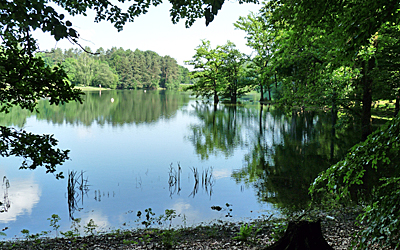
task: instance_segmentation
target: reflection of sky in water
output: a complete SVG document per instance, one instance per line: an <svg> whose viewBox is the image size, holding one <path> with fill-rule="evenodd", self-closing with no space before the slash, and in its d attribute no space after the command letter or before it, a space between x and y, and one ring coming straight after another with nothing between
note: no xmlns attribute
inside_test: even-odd
<svg viewBox="0 0 400 250"><path fill-rule="evenodd" d="M255 191L251 188L243 188L230 177L233 170L242 168L244 154L247 149L235 149L233 155L229 157L211 155L208 160L203 161L196 155L192 144L184 138L189 132L189 125L199 122L197 118L189 115L191 107L189 105L169 119L161 119L148 125L142 123L138 124L120 125L116 127L106 124L101 126L94 123L90 127L86 126L66 124L54 125L45 121L40 121L33 117L27 119L25 129L35 133L53 134L59 141L60 149L70 149L71 160L58 168L67 177L68 170L85 171L84 175L89 181L89 190L77 204L81 211L75 211L74 218L82 218L82 225L92 219L103 229L124 228L136 227L137 211L152 208L158 217L166 209L175 209L178 214L184 214L188 225L224 218L225 213L211 210L211 206L218 205L224 207L226 202L232 204L232 219L239 219L245 217L257 217L263 211L272 209L271 205L258 203ZM25 228L34 234L51 228L47 219L53 214L58 214L61 218L61 231L69 230L70 224L68 217L67 188L67 180L57 180L50 174L45 174L44 169L40 167L34 171L18 170L20 160L14 159L2 160L3 171L1 176L6 175L10 181L9 195L11 203L10 212L0 214L0 228L8 227L6 238L21 237L20 231ZM200 185L195 197L191 196L195 182L191 167L196 167L201 175L203 170L213 167L214 184L211 198ZM169 194L168 175L170 164L177 168L177 161L182 168L180 193ZM176 218L177 223L183 218Z"/></svg>
<svg viewBox="0 0 400 250"><path fill-rule="evenodd" d="M9 179L10 184L9 188L5 188L4 182L1 188L1 193L5 199L7 199L10 201L8 210L0 214L0 223L5 223L17 220L17 217L24 214L31 215L33 207L40 201L41 191L38 184L33 181L32 175L30 178L21 180L22 179ZM6 191L9 194L6 197ZM4 204L4 200L0 201ZM3 174L2 176L7 176Z"/></svg>

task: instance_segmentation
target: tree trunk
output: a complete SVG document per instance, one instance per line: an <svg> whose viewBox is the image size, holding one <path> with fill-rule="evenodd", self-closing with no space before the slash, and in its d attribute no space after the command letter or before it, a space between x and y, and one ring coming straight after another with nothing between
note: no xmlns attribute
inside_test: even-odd
<svg viewBox="0 0 400 250"><path fill-rule="evenodd" d="M237 80L233 80L233 85L231 93L231 103L236 104L237 102Z"/></svg>
<svg viewBox="0 0 400 250"><path fill-rule="evenodd" d="M368 73L373 69L374 65L374 59L372 58L364 63L363 72L363 77L362 81L363 87L362 112L361 121L362 128L361 129L362 133L361 140L365 141L372 132L371 114L372 100L372 81L371 77L368 77ZM365 171L362 178L363 182L361 186L363 195L367 195L371 194L372 189L374 185L374 180L377 175L374 175L371 163L369 163L364 167Z"/></svg>
<svg viewBox="0 0 400 250"><path fill-rule="evenodd" d="M303 221L296 222L290 222L286 231L283 237L274 244L266 248L268 250L333 250L333 248L327 243L322 234L320 221L315 222Z"/></svg>
<svg viewBox="0 0 400 250"><path fill-rule="evenodd" d="M365 64L364 68L363 69L363 77L362 81L363 87L362 112L361 119L362 133L361 140L364 141L366 140L368 136L372 133L371 115L372 97L372 79L368 76L368 72L373 69L374 65L374 61L373 59L369 59Z"/></svg>
<svg viewBox="0 0 400 250"><path fill-rule="evenodd" d="M260 84L260 91L261 93L260 102L264 100L264 91L263 86L264 85Z"/></svg>
<svg viewBox="0 0 400 250"><path fill-rule="evenodd" d="M269 101L272 101L271 93L271 89L272 88L268 87Z"/></svg>
<svg viewBox="0 0 400 250"><path fill-rule="evenodd" d="M236 94L233 94L231 97L231 102L232 104L236 104L237 102L237 98Z"/></svg>
<svg viewBox="0 0 400 250"><path fill-rule="evenodd" d="M214 96L214 105L217 105L219 103L219 99L217 94L215 91Z"/></svg>
<svg viewBox="0 0 400 250"><path fill-rule="evenodd" d="M214 80L214 85L213 83L214 87L214 105L217 105L219 102L218 94L216 88L217 90L217 84L215 78Z"/></svg>
<svg viewBox="0 0 400 250"><path fill-rule="evenodd" d="M337 120L337 107L336 102L337 96L335 88L334 90L332 100L332 108L331 112L332 120L331 137L331 160L333 163L334 153L334 144L336 136L336 130L335 128Z"/></svg>
<svg viewBox="0 0 400 250"><path fill-rule="evenodd" d="M262 121L263 115L263 104L260 104L260 108L259 123L259 132L260 136L259 136L260 138L263 134L263 122L262 124L263 119Z"/></svg>
<svg viewBox="0 0 400 250"><path fill-rule="evenodd" d="M396 97L395 108L395 112L394 116L395 118L398 114L400 110L400 89L399 89L397 94Z"/></svg>

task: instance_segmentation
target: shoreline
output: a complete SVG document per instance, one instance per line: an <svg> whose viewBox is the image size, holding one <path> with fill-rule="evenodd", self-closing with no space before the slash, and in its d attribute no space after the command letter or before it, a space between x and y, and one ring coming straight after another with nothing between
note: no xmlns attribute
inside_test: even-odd
<svg viewBox="0 0 400 250"><path fill-rule="evenodd" d="M217 223L209 225L202 225L194 227L187 227L176 229L157 229L151 228L145 229L119 230L115 230L111 232L81 237L46 238L0 241L0 249L30 249L34 250L39 249L264 249L268 246L273 244L281 236L284 231L282 221L272 220L265 220L263 221L254 221L249 228L252 229L245 235L242 227L243 223ZM321 226L323 235L326 241L336 250L340 250L351 249L351 243L358 228L355 224L355 216L345 216L339 220L335 220L325 218L321 220ZM370 249L381 249L379 247ZM277 225L281 225L280 229Z"/></svg>

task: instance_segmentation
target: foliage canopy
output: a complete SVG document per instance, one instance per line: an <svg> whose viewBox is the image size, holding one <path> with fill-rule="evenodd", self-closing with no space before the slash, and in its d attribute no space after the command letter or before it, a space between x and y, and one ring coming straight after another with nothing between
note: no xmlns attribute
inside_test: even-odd
<svg viewBox="0 0 400 250"><path fill-rule="evenodd" d="M229 98L232 103L236 103L237 99L244 94L250 91L252 82L247 79L247 73L244 54L237 50L235 44L229 41L224 45L220 45L215 48L211 47L210 41L204 39L201 44L196 48L196 52L192 59L193 60L186 61L187 64L194 66L194 71L190 72L190 77L194 80L194 84L188 87L187 90L191 90L198 96L202 96L208 98L213 96L214 105L218 104L220 95L226 98Z"/></svg>
<svg viewBox="0 0 400 250"><path fill-rule="evenodd" d="M365 205L364 213L358 218L363 225L357 247L364 249L377 242L384 246L398 247L399 237L398 209L399 179L399 145L398 141L400 121L398 116L382 128L372 133L371 118L372 101L381 98L387 99L396 98L396 103L399 103L398 66L397 40L399 29L400 3L396 1L280 1L269 1L262 10L264 16L269 16L269 21L276 36L273 65L278 72L284 73L281 81L285 87L284 95L297 98L287 98L286 102L293 100L309 104L326 105L332 109L333 119L333 130L335 127L334 116L339 110L346 118L354 116L359 123L363 142L354 146L343 160L324 171L315 181L311 188L311 192L324 191L325 196L341 201L345 200L362 201Z"/></svg>
<svg viewBox="0 0 400 250"><path fill-rule="evenodd" d="M68 77L69 82L78 86L100 86L104 88L119 89L156 88L177 89L181 83L189 83L188 69L177 64L176 60L168 55L163 57L152 51L144 51L119 48L114 47L106 50L102 48L98 48L95 55L83 52L79 49L70 49L62 51L58 48L48 52L35 54L42 57L47 65L53 67L60 63L64 67ZM90 47L85 47L85 51L91 51Z"/></svg>
<svg viewBox="0 0 400 250"><path fill-rule="evenodd" d="M15 0L13 1L1 1L0 6L0 97L1 105L0 112L6 112L13 106L19 106L30 111L36 110L36 100L43 98L49 98L51 103L57 105L72 101L81 101L81 92L67 82L67 74L62 66L51 67L45 63L43 59L34 55L39 49L32 35L33 31L38 30L51 33L55 40L67 39L73 43L79 45L79 34L72 26L72 22L65 19L65 14L56 11L54 5L60 7L67 13L71 15L86 15L89 10L96 11L95 22L106 20L112 23L118 31L122 31L124 23L133 21L135 17L146 13L151 5L158 6L162 0L133 1L125 12L122 7L124 0L119 0L114 3L110 1L93 1L55 0L51 1L41 0L33 1ZM25 131L18 131L1 126L0 156L21 156L25 159L21 167L34 169L38 166L45 166L47 172L54 173L57 165L61 164L68 159L68 150L62 151L53 147L58 143L52 136L44 135L34 135ZM205 0L199 1L179 1L171 0L172 5L171 14L172 22L177 22L181 19L185 19L187 27L191 26L196 19L205 18L207 26L222 7L224 0L214 1ZM240 0L239 3L250 2L258 2L255 0ZM164 76L167 82L171 72ZM55 177L62 178L62 172ZM112 73L106 76L112 78ZM101 68L105 65L97 65Z"/></svg>
<svg viewBox="0 0 400 250"><path fill-rule="evenodd" d="M325 106L331 110L332 118L332 135L336 141L335 130L346 124L356 124L361 134L360 138L363 142L353 147L344 159L321 173L311 188L311 192L324 191L325 197L341 201L345 200L362 201L366 208L359 219L363 226L357 248L366 249L370 244L379 243L384 246L399 247L398 197L399 193L399 148L398 140L400 121L398 116L388 124L372 134L372 107L374 102L380 99L389 100L396 99L396 115L400 109L399 60L398 47L400 3L396 1L315 1L279 0L266 2L259 14L242 17L234 26L247 32L248 44L256 53L254 62L257 66L260 88L271 88L271 84L275 81L275 92L281 104L300 107L309 106Z"/></svg>

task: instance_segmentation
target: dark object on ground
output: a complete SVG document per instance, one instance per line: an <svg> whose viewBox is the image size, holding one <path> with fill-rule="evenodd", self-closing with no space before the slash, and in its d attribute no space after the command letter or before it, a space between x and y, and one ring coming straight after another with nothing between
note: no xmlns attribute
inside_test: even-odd
<svg viewBox="0 0 400 250"><path fill-rule="evenodd" d="M268 250L333 250L333 248L327 243L322 234L321 229L321 225L320 221L313 222L305 221L294 221L289 223L288 227L282 238L281 238L274 244L266 248Z"/></svg>

